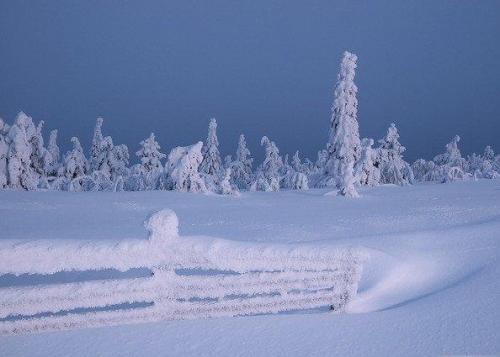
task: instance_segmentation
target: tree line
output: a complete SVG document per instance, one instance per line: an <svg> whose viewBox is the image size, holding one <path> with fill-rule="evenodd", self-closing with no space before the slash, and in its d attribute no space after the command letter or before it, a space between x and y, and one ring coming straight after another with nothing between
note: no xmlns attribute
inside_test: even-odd
<svg viewBox="0 0 500 357"><path fill-rule="evenodd" d="M482 154L473 154L464 159L458 147L460 137L456 135L446 147L446 151L429 161L419 159L411 165L402 158L405 148L399 141L399 135L395 124L390 125L385 135L374 148L375 140L368 138L360 139L357 112L358 106L357 95L358 89L354 81L357 64L357 55L346 51L342 59L335 89L330 122L329 138L324 149L320 150L315 161L301 159L298 151L291 157L281 155L276 143L266 136L262 137L261 144L265 153L263 162L254 168L254 160L247 146L244 134L240 135L235 155L221 158L217 133L217 123L214 118L210 120L206 140L189 146L173 148L168 155L164 154L153 133L139 144L139 149L134 153L140 163L130 166L130 154L127 145L115 145L111 137L102 134L103 118L97 118L90 150L86 156L78 137L71 138L72 148L62 156L57 143L57 130L52 130L46 146L42 132L44 121L36 122L22 111L10 126L0 118L0 188L21 190L114 191L171 190L190 192L210 192L235 195L241 190L264 191L277 191L281 189L305 190L311 187L333 187L341 196L358 197L358 187L386 184L408 185L418 181L448 182L452 181L485 178L491 179L500 177L500 155L496 155L491 147L487 146Z"/></svg>

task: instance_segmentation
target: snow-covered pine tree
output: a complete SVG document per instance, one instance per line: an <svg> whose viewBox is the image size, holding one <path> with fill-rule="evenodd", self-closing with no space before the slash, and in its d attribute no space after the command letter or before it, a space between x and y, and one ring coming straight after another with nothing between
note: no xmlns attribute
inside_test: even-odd
<svg viewBox="0 0 500 357"><path fill-rule="evenodd" d="M318 150L316 161L313 163L309 162L310 167L308 173L307 172L310 187L321 187L325 185L324 181L326 180L324 175L325 171L325 167L328 157L328 153L326 149Z"/></svg>
<svg viewBox="0 0 500 357"><path fill-rule="evenodd" d="M494 150L489 145L485 147L482 157L483 161L483 177L488 179L499 178L500 176L500 172L497 170Z"/></svg>
<svg viewBox="0 0 500 357"><path fill-rule="evenodd" d="M8 175L7 166L7 162L9 147L7 136L9 126L4 122L2 118L0 118L0 189L7 187L7 173Z"/></svg>
<svg viewBox="0 0 500 357"><path fill-rule="evenodd" d="M359 128L357 118L357 109L358 105L357 96L357 87L354 82L357 57L355 54L345 51L343 57L334 94L334 101L332 107L332 114L331 118L329 140L327 144L327 155L326 162L324 166L324 176L320 183L321 186L336 186L343 194L343 192L350 196L355 196L353 189L349 183L353 175L354 164L359 159L361 147L359 135Z"/></svg>
<svg viewBox="0 0 500 357"><path fill-rule="evenodd" d="M302 162L300 158L299 151L297 150L292 158L292 162L291 165L293 169L297 172L307 173L308 169L307 168Z"/></svg>
<svg viewBox="0 0 500 357"><path fill-rule="evenodd" d="M495 161L495 153L491 146L489 145L485 147L483 155L483 159L488 161L491 162Z"/></svg>
<svg viewBox="0 0 500 357"><path fill-rule="evenodd" d="M347 197L352 198L360 197L355 187L356 179L354 175L352 159L351 158L347 158L341 161L341 166L342 164L341 171L342 175L340 178L338 186L340 195Z"/></svg>
<svg viewBox="0 0 500 357"><path fill-rule="evenodd" d="M414 179L419 182L431 181L441 181L443 176L442 170L441 170L440 166L436 165L432 160L428 161L421 159L417 159L412 165L412 170L414 175Z"/></svg>
<svg viewBox="0 0 500 357"><path fill-rule="evenodd" d="M203 156L201 152L203 145L202 141L190 146L182 147L176 147L169 153L165 169L167 173L167 189L188 192L206 192L207 190L204 180L201 177L199 171L199 167L203 159Z"/></svg>
<svg viewBox="0 0 500 357"><path fill-rule="evenodd" d="M462 158L461 152L458 147L458 144L460 140L460 136L456 135L446 146L446 152L438 155L434 157L433 161L438 165L447 165L451 167L459 167L462 171L466 171L466 160Z"/></svg>
<svg viewBox="0 0 500 357"><path fill-rule="evenodd" d="M59 163L60 157L60 150L57 144L57 139L58 131L59 130L55 129L50 132L49 141L47 148L47 150L50 155L50 160L47 164L46 171L48 175L53 177L58 176L58 173L61 166L60 161Z"/></svg>
<svg viewBox="0 0 500 357"><path fill-rule="evenodd" d="M365 185L371 187L379 185L380 181L380 173L379 164L377 161L377 151L372 148L374 141L373 139L364 138L362 141L361 158L356 162L354 170L356 178L361 185Z"/></svg>
<svg viewBox="0 0 500 357"><path fill-rule="evenodd" d="M493 167L496 173L500 174L500 154L498 154L495 156L495 160L493 162Z"/></svg>
<svg viewBox="0 0 500 357"><path fill-rule="evenodd" d="M72 180L79 177L86 175L89 169L89 165L87 160L84 154L83 149L78 138L73 136L71 139L73 146L72 150L68 151L64 157L64 175L68 180Z"/></svg>
<svg viewBox="0 0 500 357"><path fill-rule="evenodd" d="M207 138L202 150L203 160L200 166L200 172L211 177L214 182L218 182L218 178L220 177L222 168L222 164L219 150L218 148L219 144L217 136L217 123L215 118L210 119L210 120Z"/></svg>
<svg viewBox="0 0 500 357"><path fill-rule="evenodd" d="M315 171L321 172L322 174L326 171L325 167L328 160L328 151L325 149L321 149L323 150L319 150L317 154L317 158L315 164Z"/></svg>
<svg viewBox="0 0 500 357"><path fill-rule="evenodd" d="M148 138L140 142L140 149L136 152L136 156L140 159L140 172L144 179L144 186L146 190L152 190L157 188L157 182L163 171L161 160L167 156L160 152L161 147L155 139L155 134L152 132Z"/></svg>
<svg viewBox="0 0 500 357"><path fill-rule="evenodd" d="M19 112L14 123L9 130L8 137L10 142L8 156L8 183L11 188L16 189L35 190L38 185L38 175L33 169L31 162L32 146L29 139L35 130L32 119L23 112Z"/></svg>
<svg viewBox="0 0 500 357"><path fill-rule="evenodd" d="M238 188L234 185L231 182L232 171L230 167L226 167L224 171L224 175L221 180L220 183L220 194L227 195L233 195L238 196L239 194Z"/></svg>
<svg viewBox="0 0 500 357"><path fill-rule="evenodd" d="M91 172L99 171L107 179L111 180L111 165L110 160L114 146L112 138L110 136L106 136L101 140L100 145L99 152L96 160L94 160L94 166Z"/></svg>
<svg viewBox="0 0 500 357"><path fill-rule="evenodd" d="M261 146L264 146L265 150L265 157L263 162L259 167L254 181L251 186L251 191L278 191L280 187L280 171L283 165L283 162L276 144L265 135L261 140Z"/></svg>
<svg viewBox="0 0 500 357"><path fill-rule="evenodd" d="M380 147L378 149L378 157L377 159L380 164L380 178L381 183L386 184L407 185L413 183L414 179L412 170L410 166L403 158L402 153L407 149L398 142L399 137L398 130L393 122L388 129L387 133L384 139L379 140Z"/></svg>
<svg viewBox="0 0 500 357"><path fill-rule="evenodd" d="M495 154L491 146L487 146L484 151L482 155L478 155L474 153L468 157L466 166L468 171L469 175L473 175L474 178L482 178L491 179L500 177L500 172L498 172L496 165Z"/></svg>
<svg viewBox="0 0 500 357"><path fill-rule="evenodd" d="M246 142L245 137L242 133L239 138L238 145L236 152L235 160L231 163L232 175L232 180L236 185L240 189L247 189L250 187L252 179L252 167L253 159L248 148Z"/></svg>
<svg viewBox="0 0 500 357"><path fill-rule="evenodd" d="M301 190L305 190L309 189L309 181L308 177L310 172L310 161L303 163L302 162L299 155L299 151L297 150L292 158L291 166L294 172L288 184L291 189Z"/></svg>
<svg viewBox="0 0 500 357"><path fill-rule="evenodd" d="M113 147L109 154L108 160L110 169L111 179L114 182L120 178L123 180L128 174L129 154L128 147L123 144L114 146Z"/></svg>
<svg viewBox="0 0 500 357"><path fill-rule="evenodd" d="M463 158L459 149L458 145L460 138L457 134L446 146L446 152L442 154L435 156L433 160L435 164L434 173L431 175L438 177L441 182L449 182L459 180L468 179L471 175L467 175L468 167L467 161Z"/></svg>
<svg viewBox="0 0 500 357"><path fill-rule="evenodd" d="M224 169L229 168L232 166L233 162L232 156L230 155L226 155L224 159L224 163L223 167Z"/></svg>
<svg viewBox="0 0 500 357"><path fill-rule="evenodd" d="M161 160L167 156L160 152L161 147L155 139L155 134L152 132L148 138L140 142L140 149L136 152L136 156L138 157L140 161L141 169L144 173L148 173L152 171L157 170L162 168Z"/></svg>
<svg viewBox="0 0 500 357"><path fill-rule="evenodd" d="M92 142L89 159L90 166L90 170L93 171L99 170L101 163L102 156L101 149L103 138L102 130L103 118L98 116L94 130Z"/></svg>
<svg viewBox="0 0 500 357"><path fill-rule="evenodd" d="M31 146L31 151L30 160L33 171L39 176L44 176L44 155L43 138L41 132L45 121L41 120L36 127L34 124L28 126L28 131L27 129L28 137L28 141Z"/></svg>

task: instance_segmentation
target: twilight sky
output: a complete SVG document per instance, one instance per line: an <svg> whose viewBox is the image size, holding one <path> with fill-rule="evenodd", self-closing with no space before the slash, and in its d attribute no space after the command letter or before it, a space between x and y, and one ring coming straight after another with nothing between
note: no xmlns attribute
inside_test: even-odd
<svg viewBox="0 0 500 357"><path fill-rule="evenodd" d="M397 123L408 161L421 157L430 158L441 151L454 134L460 134L462 154L481 151L487 143L500 153L500 1L221 1L18 1L0 1L0 116L10 123L18 111L23 110L37 120L46 120L46 131L58 127L60 147L68 149L70 136L78 136L87 150L96 116L104 116L104 134L112 136L116 144L125 143L133 154L137 149L138 143L153 130L165 153L175 146L186 145L205 138L209 117L217 117L222 154L233 153L240 133L245 134L253 154L261 159L260 136L267 135L276 142L282 153L293 153L297 149L314 160L327 139L333 90L342 52L347 49L358 55L359 120L361 137L381 138L391 121Z"/></svg>

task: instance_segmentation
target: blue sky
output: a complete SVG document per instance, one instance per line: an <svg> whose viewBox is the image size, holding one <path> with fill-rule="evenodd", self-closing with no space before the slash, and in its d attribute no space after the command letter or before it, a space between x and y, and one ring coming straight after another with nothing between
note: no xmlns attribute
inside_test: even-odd
<svg viewBox="0 0 500 357"><path fill-rule="evenodd" d="M219 139L223 154L233 153L240 133L244 133L254 154L261 158L260 137L266 135L276 142L283 153L299 150L312 159L327 140L332 94L342 52L347 49L358 54L359 120L361 136L380 139L391 122L396 122L410 161L422 156L428 158L444 150L444 146L456 133L462 137L461 146L463 153L481 151L487 143L500 152L500 1L163 1L4 1L0 2L0 116L11 122L18 110L24 110L36 120L46 120L46 129L59 128L60 145L66 149L71 136L78 136L88 149L96 116L104 116L104 134L111 135L116 143L126 143L134 153L140 141L154 131L165 152L178 145L186 145L205 138L209 117L216 117L219 124Z"/></svg>

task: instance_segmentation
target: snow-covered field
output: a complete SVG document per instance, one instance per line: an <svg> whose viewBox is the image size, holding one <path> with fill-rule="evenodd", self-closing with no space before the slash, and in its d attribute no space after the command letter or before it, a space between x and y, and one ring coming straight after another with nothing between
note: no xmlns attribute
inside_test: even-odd
<svg viewBox="0 0 500 357"><path fill-rule="evenodd" d="M319 246L355 245L366 248L371 256L365 264L358 295L348 308L348 314L336 314L322 311L201 320L174 321L0 337L0 356L32 356L217 355L424 355L447 354L499 354L500 347L500 180L482 180L447 184L420 184L406 187L384 186L361 190L359 200L327 195L325 190L242 193L240 197L169 192L100 192L92 193L0 191L0 239L62 239L114 240L147 238L143 223L151 213L166 208L174 210L179 218L181 236L207 236L251 242L306 243ZM13 281L0 277L0 286L9 285Z"/></svg>

